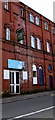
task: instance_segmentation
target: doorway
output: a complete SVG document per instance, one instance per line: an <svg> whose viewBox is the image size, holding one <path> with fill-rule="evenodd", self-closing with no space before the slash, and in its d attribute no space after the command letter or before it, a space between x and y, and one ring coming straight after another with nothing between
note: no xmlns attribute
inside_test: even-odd
<svg viewBox="0 0 55 120"><path fill-rule="evenodd" d="M53 77L51 76L49 76L50 87L52 90L53 86Z"/></svg>
<svg viewBox="0 0 55 120"><path fill-rule="evenodd" d="M19 76L19 72L15 71L10 71L10 93L19 94L20 92L20 85Z"/></svg>

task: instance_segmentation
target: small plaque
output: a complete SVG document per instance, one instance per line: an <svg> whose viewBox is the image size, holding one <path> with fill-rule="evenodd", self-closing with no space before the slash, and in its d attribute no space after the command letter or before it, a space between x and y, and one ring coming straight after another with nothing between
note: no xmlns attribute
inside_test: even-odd
<svg viewBox="0 0 55 120"><path fill-rule="evenodd" d="M27 80L28 78L28 76L27 71L23 71L23 80Z"/></svg>
<svg viewBox="0 0 55 120"><path fill-rule="evenodd" d="M10 79L9 74L9 70L4 70L4 79Z"/></svg>

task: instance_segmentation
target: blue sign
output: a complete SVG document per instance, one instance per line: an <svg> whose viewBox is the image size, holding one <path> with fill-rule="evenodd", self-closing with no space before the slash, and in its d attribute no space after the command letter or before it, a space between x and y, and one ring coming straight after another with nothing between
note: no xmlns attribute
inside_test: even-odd
<svg viewBox="0 0 55 120"><path fill-rule="evenodd" d="M23 69L25 66L25 62L21 61L14 60L8 59L8 68L17 69Z"/></svg>

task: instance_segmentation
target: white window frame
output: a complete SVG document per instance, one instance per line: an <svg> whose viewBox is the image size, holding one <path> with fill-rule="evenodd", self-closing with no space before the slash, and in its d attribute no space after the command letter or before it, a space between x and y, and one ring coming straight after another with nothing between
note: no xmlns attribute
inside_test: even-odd
<svg viewBox="0 0 55 120"><path fill-rule="evenodd" d="M48 21L47 23L45 20L44 25L45 30L48 30Z"/></svg>
<svg viewBox="0 0 55 120"><path fill-rule="evenodd" d="M30 13L30 22L34 23L34 17L32 13Z"/></svg>
<svg viewBox="0 0 55 120"><path fill-rule="evenodd" d="M8 9L8 0L4 0L4 7L7 11Z"/></svg>
<svg viewBox="0 0 55 120"><path fill-rule="evenodd" d="M38 25L39 27L40 23L39 18L40 17L36 16L36 25Z"/></svg>
<svg viewBox="0 0 55 120"><path fill-rule="evenodd" d="M49 42L46 42L47 53L48 51L50 54L50 46Z"/></svg>
<svg viewBox="0 0 55 120"><path fill-rule="evenodd" d="M31 36L31 47L34 48L35 48L35 37L33 36Z"/></svg>
<svg viewBox="0 0 55 120"><path fill-rule="evenodd" d="M8 27L6 27L6 40L10 40L10 28Z"/></svg>
<svg viewBox="0 0 55 120"><path fill-rule="evenodd" d="M37 69L35 64L33 64L32 69L33 73L35 70L36 74L36 77L33 77L33 85L38 84L37 77Z"/></svg>
<svg viewBox="0 0 55 120"><path fill-rule="evenodd" d="M41 50L41 42L39 38L37 38L37 49L40 50Z"/></svg>

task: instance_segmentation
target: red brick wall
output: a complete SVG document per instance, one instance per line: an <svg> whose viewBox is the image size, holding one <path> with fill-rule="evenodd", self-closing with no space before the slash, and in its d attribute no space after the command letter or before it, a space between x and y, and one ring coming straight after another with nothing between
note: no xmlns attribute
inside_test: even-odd
<svg viewBox="0 0 55 120"><path fill-rule="evenodd" d="M26 82L24 81L21 82L21 89L24 90L28 91L33 90L37 90L49 88L48 89L50 88L48 77L50 75L54 76L53 77L53 85L55 88L55 81L54 83L55 77L55 62L53 62L53 60L55 61L55 57L51 55L53 51L55 54L55 48L53 46L55 42L54 43L55 38L55 34L54 36L51 32L51 28L53 24L54 26L54 23L53 23L49 20L41 15L35 12L35 11L28 7L23 4L19 3L15 3L15 2L13 3L9 3L9 7L10 11L5 11L3 6L3 10L2 14L4 19L3 19L2 23L3 23L2 27L3 27L2 31L3 33L2 35L3 39L2 46L3 50L2 55L3 71L4 69L8 69L8 64L7 60L10 59L18 60L23 61L25 61L26 65L25 70L29 71L28 72L28 80ZM43 87L42 85L32 85L32 64L35 63L37 67L38 68L41 64L43 68L44 78L44 83ZM40 36L42 43L42 51L40 51L36 49L31 48L30 45L31 47L30 37L33 33L35 37ZM29 14L31 11L34 15L34 16L38 15L40 18L40 27L34 24L29 22ZM24 45L20 45L18 41L17 40L17 36L16 31L17 29L21 29L22 27L24 30ZM6 34L5 33L5 29L6 25L7 23L10 27L11 31L11 39L10 41L6 41L5 38ZM4 80L3 78L3 89L4 91L7 90L9 91L10 85L9 87L10 81L11 80ZM46 51L46 43L47 39L50 43L51 45L51 54L47 54ZM25 19L22 19L20 16L20 8L21 6L24 7L25 11ZM44 21L47 21L49 25L49 31L44 30ZM48 71L48 65L52 63L53 69L51 73ZM29 47L26 47L26 43L27 45ZM4 7L4 2L3 5Z"/></svg>

